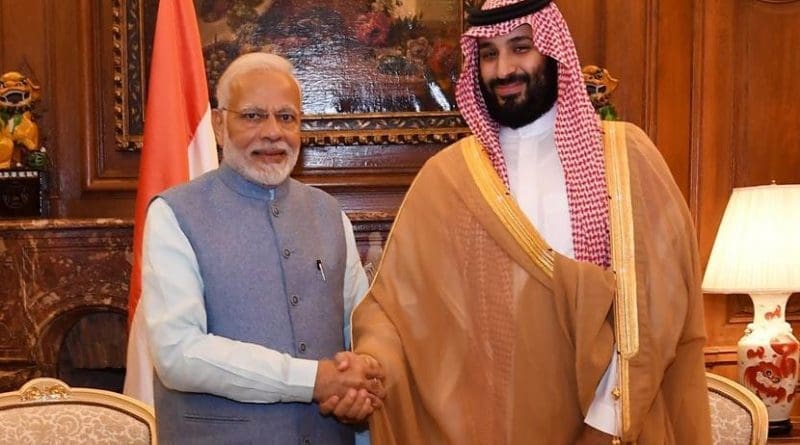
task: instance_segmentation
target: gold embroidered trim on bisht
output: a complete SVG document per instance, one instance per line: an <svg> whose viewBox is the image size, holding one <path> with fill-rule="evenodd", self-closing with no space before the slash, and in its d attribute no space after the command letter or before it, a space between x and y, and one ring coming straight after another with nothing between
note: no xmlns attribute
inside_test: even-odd
<svg viewBox="0 0 800 445"><path fill-rule="evenodd" d="M529 222L515 200L510 197L502 181L495 171L487 154L475 137L470 137L464 141L462 153L471 174L486 202L505 227L533 262L539 268L549 277L553 278L555 254L541 236Z"/></svg>
<svg viewBox="0 0 800 445"><path fill-rule="evenodd" d="M622 432L628 431L631 427L629 377L630 359L638 353L639 343L636 266L630 178L624 123L603 122L609 200L612 264L616 279L616 293L614 301L615 313L615 328L617 347L619 354L619 370L622 419Z"/></svg>

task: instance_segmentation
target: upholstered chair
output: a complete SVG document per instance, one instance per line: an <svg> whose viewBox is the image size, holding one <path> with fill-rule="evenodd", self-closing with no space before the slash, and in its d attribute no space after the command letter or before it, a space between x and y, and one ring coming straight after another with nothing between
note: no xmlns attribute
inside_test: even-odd
<svg viewBox="0 0 800 445"><path fill-rule="evenodd" d="M706 375L709 393L713 441L714 445L762 445L767 443L768 421L768 415L765 404L749 390L732 380L712 373L707 372Z"/></svg>
<svg viewBox="0 0 800 445"><path fill-rule="evenodd" d="M0 444L69 444L152 445L157 443L155 431L155 419L153 409L134 399L114 392L88 388L71 388L61 380L50 378L37 378L27 382L20 390L0 394Z"/></svg>

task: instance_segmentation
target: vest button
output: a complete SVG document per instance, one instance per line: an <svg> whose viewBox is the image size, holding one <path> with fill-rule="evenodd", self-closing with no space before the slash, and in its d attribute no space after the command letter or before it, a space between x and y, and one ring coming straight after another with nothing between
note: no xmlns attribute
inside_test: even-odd
<svg viewBox="0 0 800 445"><path fill-rule="evenodd" d="M292 306L297 306L299 302L299 297L296 295L292 295L290 299L290 302Z"/></svg>
<svg viewBox="0 0 800 445"><path fill-rule="evenodd" d="M284 257L285 258L289 258L291 254L291 251L287 248L288 249L284 249L282 253Z"/></svg>
<svg viewBox="0 0 800 445"><path fill-rule="evenodd" d="M279 208L278 207L273 205L271 209L271 211L272 215L276 217L279 216L280 212Z"/></svg>
<svg viewBox="0 0 800 445"><path fill-rule="evenodd" d="M307 346L305 342L300 342L298 346L298 348L301 353L305 353L307 349Z"/></svg>

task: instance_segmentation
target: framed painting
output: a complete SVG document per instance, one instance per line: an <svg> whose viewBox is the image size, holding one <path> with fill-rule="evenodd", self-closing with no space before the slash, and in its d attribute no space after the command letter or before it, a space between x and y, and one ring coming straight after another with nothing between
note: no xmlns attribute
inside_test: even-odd
<svg viewBox="0 0 800 445"><path fill-rule="evenodd" d="M230 61L240 54L255 51L273 52L292 60L304 92L304 144L313 146L375 144L449 143L469 133L456 108L454 90L460 64L459 38L464 28L465 11L480 4L479 0L194 0L204 53L209 89L212 95L218 78ZM148 66L158 0L114 0L114 50L116 140L119 150L135 151L141 147Z"/></svg>

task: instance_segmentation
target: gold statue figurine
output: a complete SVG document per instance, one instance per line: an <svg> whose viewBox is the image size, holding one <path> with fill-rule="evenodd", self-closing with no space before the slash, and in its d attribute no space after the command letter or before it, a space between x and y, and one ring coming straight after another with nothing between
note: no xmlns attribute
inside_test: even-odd
<svg viewBox="0 0 800 445"><path fill-rule="evenodd" d="M8 169L14 167L22 166L27 157L25 150L39 153L39 128L32 118L31 111L32 103L39 99L39 88L31 79L20 73L11 71L0 76L0 169Z"/></svg>
<svg viewBox="0 0 800 445"><path fill-rule="evenodd" d="M582 68L583 77L591 101L596 111L602 120L617 121L618 117L616 110L610 100L611 95L616 89L618 85L618 80L612 77L606 69L593 65L588 65Z"/></svg>

